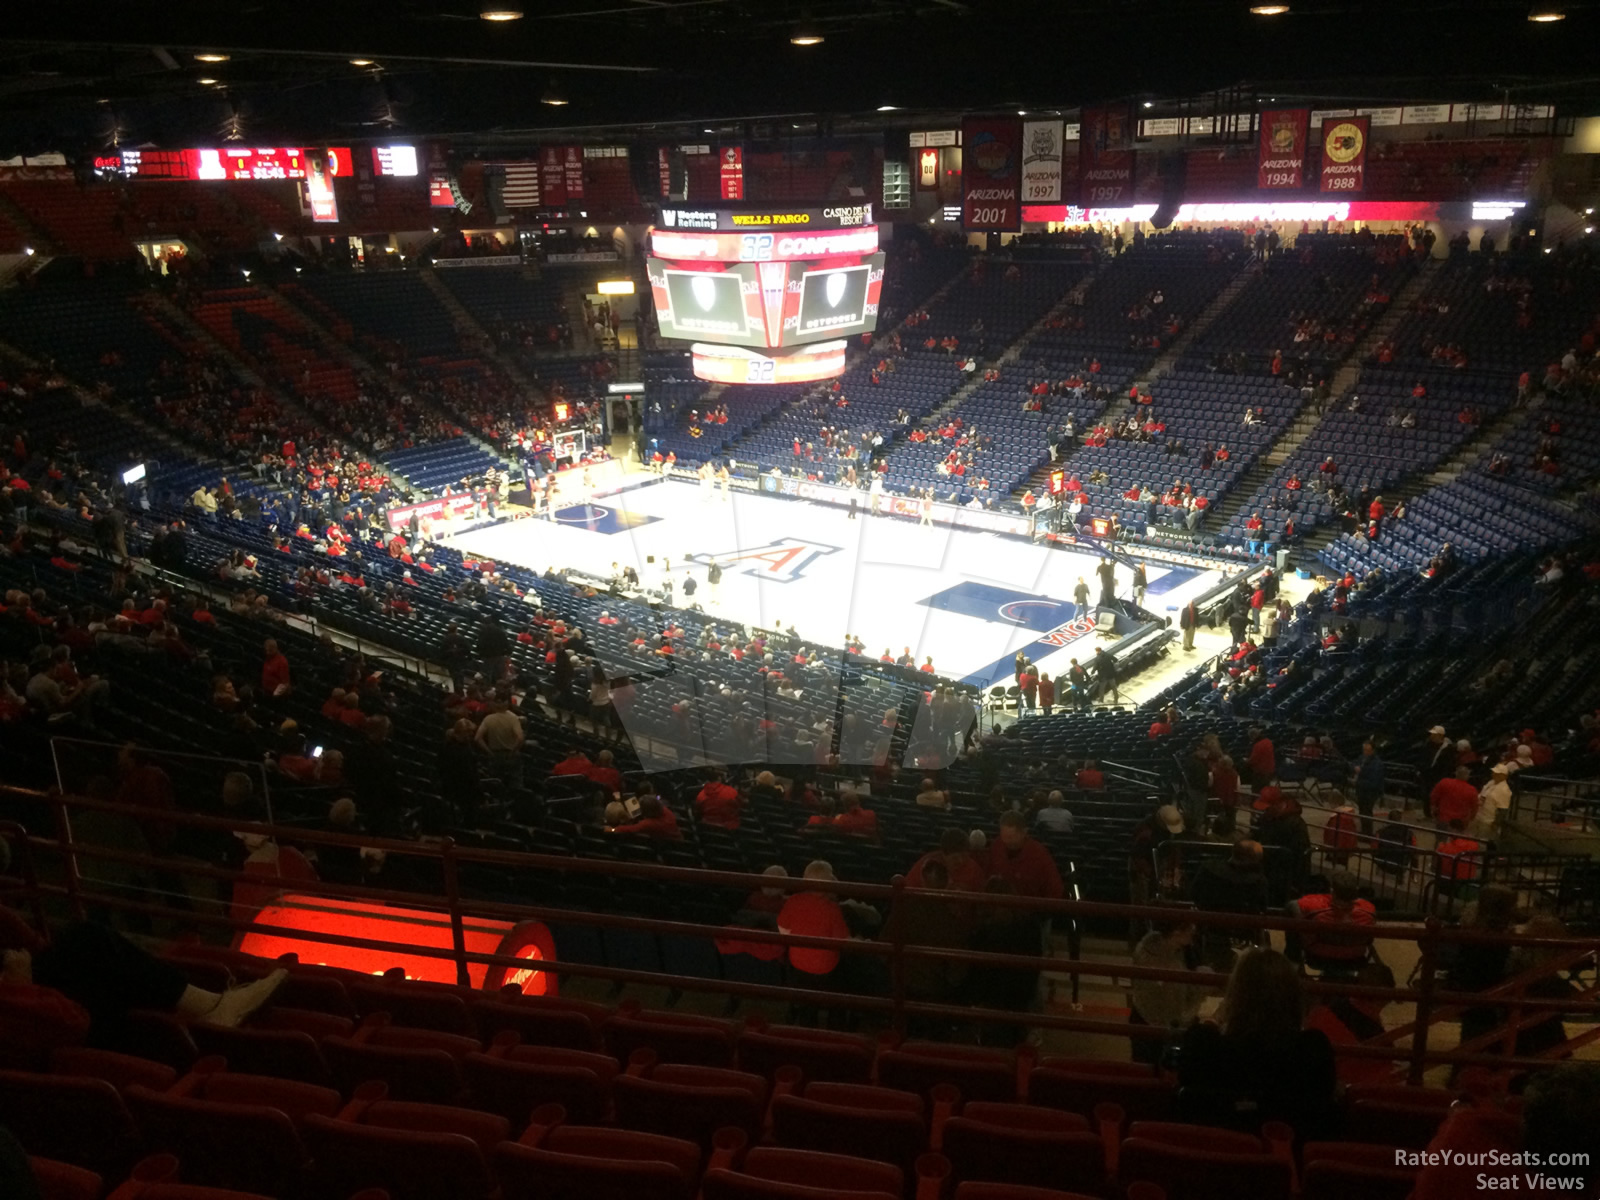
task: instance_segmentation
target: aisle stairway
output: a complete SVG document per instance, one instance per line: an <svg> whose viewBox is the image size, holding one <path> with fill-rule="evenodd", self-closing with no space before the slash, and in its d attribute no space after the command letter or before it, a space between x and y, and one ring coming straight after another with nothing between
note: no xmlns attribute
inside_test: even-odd
<svg viewBox="0 0 1600 1200"><path fill-rule="evenodd" d="M1226 310L1232 302L1256 275L1260 265L1248 261L1235 276L1162 353L1139 380L1134 381L1141 391L1146 390L1152 381L1170 372L1195 338L1213 324Z"/></svg>

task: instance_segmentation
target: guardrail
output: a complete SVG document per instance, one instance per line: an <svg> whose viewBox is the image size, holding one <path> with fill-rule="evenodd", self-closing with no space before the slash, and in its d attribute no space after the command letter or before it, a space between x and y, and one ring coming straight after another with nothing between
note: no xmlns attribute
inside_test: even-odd
<svg viewBox="0 0 1600 1200"><path fill-rule="evenodd" d="M907 902L956 905L970 912L1022 911L1040 919L1106 917L1127 921L1170 922L1176 918L1209 929L1310 933L1316 923L1268 915L1209 913L1152 905L1140 906L908 888L900 875L887 885L822 881L463 847L446 838L425 843L366 837L182 813L162 812L2 785L0 802L44 808L54 824L54 837L28 832L20 822L0 823L0 833L21 848L22 873L0 877L0 884L25 898L39 920L48 901L80 920L90 908L171 918L221 937L251 931L450 961L461 984L469 983L469 963L755 999L879 1014L900 1032L911 1019L1024 1026L1146 1039L1167 1037L1163 1029L1073 1015L969 1006L911 996L906 967L919 959L975 967L1178 983L1220 991L1227 980L1216 974L1137 967L1128 963L989 952L916 944L906 935ZM1527 989L1573 962L1600 952L1600 938L1555 939L1451 929L1432 918L1421 928L1382 923L1369 928L1373 940L1415 942L1421 952L1414 987L1374 988L1314 979L1303 985L1311 997L1361 997L1416 1005L1409 1046L1398 1046L1399 1030L1373 1042L1334 1048L1338 1055L1389 1060L1415 1085L1430 1066L1442 1064L1535 1070L1600 1037L1600 1000L1593 985L1564 1000L1530 996ZM323 933L231 918L223 901L181 912L161 903L131 898L125 886L101 887L81 870L83 860L109 862L223 884L247 881L259 888L263 877L191 859L164 857L78 841L73 834L72 813L96 811L227 834L255 833L303 845L376 849L436 861L443 891L428 893L294 880L294 892L435 910L448 916L453 940L449 948L420 947L405 941ZM754 983L588 963L528 959L468 950L464 923L469 918L549 921L605 929L829 950L883 961L888 985L880 994ZM755 891L759 889L821 892L890 906L883 936L877 940L821 938L763 930L502 901L467 894L460 883L463 866ZM1525 947L1557 957L1485 993L1455 992L1440 984L1441 955L1449 946L1486 943ZM1479 1039L1464 1050L1431 1049L1429 1029L1458 1009L1488 1001L1510 1009L1512 1019L1497 1033L1503 1054L1484 1053L1494 1039ZM1513 1057L1516 1030L1554 1014L1570 1014L1596 1024L1588 1031L1532 1058ZM37 866L42 856L54 856L60 882L43 882Z"/></svg>

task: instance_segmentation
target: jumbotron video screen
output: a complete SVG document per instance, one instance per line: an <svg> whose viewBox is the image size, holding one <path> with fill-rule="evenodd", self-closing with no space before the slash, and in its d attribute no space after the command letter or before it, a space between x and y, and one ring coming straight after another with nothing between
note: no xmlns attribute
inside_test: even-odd
<svg viewBox="0 0 1600 1200"><path fill-rule="evenodd" d="M760 365L780 362L792 348L839 340L876 329L884 266L870 204L847 207L760 213L723 209L665 208L659 225L653 228L647 268L661 336L694 341L696 372L704 378L728 378L733 358L717 350L718 346L743 347L761 353L736 356L752 382L774 381L797 382L796 374L826 379L842 355L808 355L784 367Z"/></svg>

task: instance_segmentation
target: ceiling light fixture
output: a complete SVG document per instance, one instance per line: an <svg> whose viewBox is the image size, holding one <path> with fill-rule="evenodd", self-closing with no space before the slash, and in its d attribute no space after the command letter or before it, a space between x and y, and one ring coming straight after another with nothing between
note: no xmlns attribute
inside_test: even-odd
<svg viewBox="0 0 1600 1200"><path fill-rule="evenodd" d="M1153 108L1153 102L1149 101L1145 101L1143 104L1143 108L1148 109Z"/></svg>
<svg viewBox="0 0 1600 1200"><path fill-rule="evenodd" d="M230 56L226 54L214 53L199 53L194 56L196 61L206 63L219 63L229 61Z"/></svg>
<svg viewBox="0 0 1600 1200"><path fill-rule="evenodd" d="M560 107L566 105L570 102L552 79L541 97L541 102L547 105Z"/></svg>
<svg viewBox="0 0 1600 1200"><path fill-rule="evenodd" d="M197 82L202 85L213 85L217 84L218 80L211 77L202 77L197 80Z"/></svg>
<svg viewBox="0 0 1600 1200"><path fill-rule="evenodd" d="M821 31L808 21L804 21L791 32L790 43L797 46L810 46L821 44L825 39Z"/></svg>
<svg viewBox="0 0 1600 1200"><path fill-rule="evenodd" d="M359 67L365 67L373 65L374 60L363 58L354 58L349 60L351 65Z"/></svg>
<svg viewBox="0 0 1600 1200"><path fill-rule="evenodd" d="M1551 23L1558 22L1564 19L1566 14L1561 6L1547 3L1535 3L1531 8L1528 15L1528 21L1536 23Z"/></svg>
<svg viewBox="0 0 1600 1200"><path fill-rule="evenodd" d="M480 9L480 18L486 21L499 22L506 22L522 19L524 15L523 10L486 2Z"/></svg>
<svg viewBox="0 0 1600 1200"><path fill-rule="evenodd" d="M881 112L888 112L897 111L899 106L891 105L879 105L876 111Z"/></svg>
<svg viewBox="0 0 1600 1200"><path fill-rule="evenodd" d="M1270 16L1283 15L1289 11L1289 4L1263 4L1251 6L1249 11L1254 15L1263 16Z"/></svg>

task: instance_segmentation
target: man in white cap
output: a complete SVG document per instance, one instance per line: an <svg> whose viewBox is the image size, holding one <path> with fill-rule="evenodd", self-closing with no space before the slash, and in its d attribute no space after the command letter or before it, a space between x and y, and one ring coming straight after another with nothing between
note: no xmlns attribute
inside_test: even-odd
<svg viewBox="0 0 1600 1200"><path fill-rule="evenodd" d="M1470 832L1475 836L1486 840L1499 834L1503 827L1506 814L1511 804L1512 792L1509 783L1511 764L1501 763L1492 766L1489 780L1479 792L1479 806Z"/></svg>
<svg viewBox="0 0 1600 1200"><path fill-rule="evenodd" d="M1515 770L1527 770L1532 768L1536 765L1530 744L1523 743L1516 746L1516 757L1513 765Z"/></svg>
<svg viewBox="0 0 1600 1200"><path fill-rule="evenodd" d="M1435 725L1429 731L1428 739L1421 748L1418 763L1424 795L1428 794L1439 780L1452 776L1456 763L1456 750L1453 742L1448 739L1445 728L1441 725Z"/></svg>
<svg viewBox="0 0 1600 1200"><path fill-rule="evenodd" d="M1185 833L1184 817L1176 805L1161 806L1136 826L1129 855L1130 903L1136 905L1148 904L1156 897L1158 888L1157 863L1159 859L1163 881L1172 882L1181 868L1181 859L1170 851L1158 854L1162 846ZM1130 922L1130 943L1143 936L1143 922Z"/></svg>

